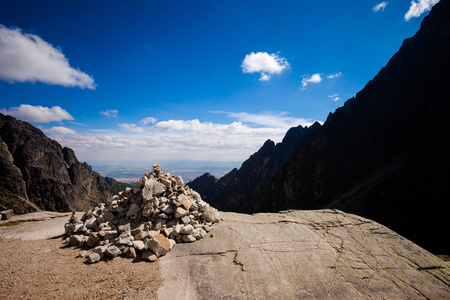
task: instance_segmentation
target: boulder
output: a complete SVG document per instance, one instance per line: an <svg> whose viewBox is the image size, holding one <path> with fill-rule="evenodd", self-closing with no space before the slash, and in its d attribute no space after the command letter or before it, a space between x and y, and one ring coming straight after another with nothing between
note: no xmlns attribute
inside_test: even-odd
<svg viewBox="0 0 450 300"><path fill-rule="evenodd" d="M163 234L159 234L153 238L148 241L146 245L147 249L151 250L157 257L165 255L170 249L170 242Z"/></svg>
<svg viewBox="0 0 450 300"><path fill-rule="evenodd" d="M3 220L9 220L14 214L13 210L11 209L7 209L9 210L4 210L0 212L1 218Z"/></svg>

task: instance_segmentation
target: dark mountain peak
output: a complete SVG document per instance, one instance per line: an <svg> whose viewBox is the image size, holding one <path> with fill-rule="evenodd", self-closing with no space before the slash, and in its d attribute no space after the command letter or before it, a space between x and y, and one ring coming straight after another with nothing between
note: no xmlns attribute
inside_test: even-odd
<svg viewBox="0 0 450 300"><path fill-rule="evenodd" d="M254 204L261 197L261 193L264 186L273 175L290 156L300 140L320 128L320 123L316 122L311 126L307 127L300 126L291 128L280 143L276 144L271 140L267 140L259 150L253 154L244 162L239 170L235 168L227 174L218 180L214 181L210 180L206 181L203 174L188 185L201 194L203 198L216 207L223 210L228 210L240 212L252 212L254 208Z"/></svg>
<svg viewBox="0 0 450 300"><path fill-rule="evenodd" d="M13 208L17 214L41 209L55 211L83 210L95 203L102 202L112 195L112 185L123 185L112 180L108 182L97 173L93 171L89 165L78 161L73 150L69 148L62 148L60 144L44 135L42 131L23 121L18 120L12 117L0 114L0 165L2 169L0 177L0 204L3 209Z"/></svg>
<svg viewBox="0 0 450 300"><path fill-rule="evenodd" d="M446 186L450 180L448 155L450 147L445 141L450 140L450 129L447 116L450 109L450 91L448 85L450 75L450 0L441 0L425 19L416 35L404 41L399 50L380 71L364 88L327 118L324 126L300 142L290 158L277 172L266 186L260 202L255 204L256 211L275 211L293 208L298 209L336 208L381 222L417 243L433 251L450 252L449 246L443 244L440 238L445 235L449 224L445 214L449 207L450 190Z"/></svg>

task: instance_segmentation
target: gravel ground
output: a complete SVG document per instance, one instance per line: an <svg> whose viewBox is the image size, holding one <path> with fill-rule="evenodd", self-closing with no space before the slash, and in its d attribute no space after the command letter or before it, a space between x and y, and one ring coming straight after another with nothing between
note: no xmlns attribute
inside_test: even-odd
<svg viewBox="0 0 450 300"><path fill-rule="evenodd" d="M158 289L162 283L158 263L136 262L132 260L118 257L113 260L90 265L85 263L85 258L76 258L80 252L79 248L68 247L62 236L47 239L33 240L6 239L0 236L0 299L156 299Z"/></svg>

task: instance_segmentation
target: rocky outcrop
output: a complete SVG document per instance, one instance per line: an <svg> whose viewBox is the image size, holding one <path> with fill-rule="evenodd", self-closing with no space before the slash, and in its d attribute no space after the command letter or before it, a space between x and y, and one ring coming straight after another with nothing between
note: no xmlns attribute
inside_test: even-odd
<svg viewBox="0 0 450 300"><path fill-rule="evenodd" d="M207 237L193 244L179 244L160 261L161 277L164 278L163 285L158 291L158 299L363 299L448 299L450 295L450 269L448 264L387 228L368 219L334 210L289 212L248 215L231 213L221 213L222 220Z"/></svg>
<svg viewBox="0 0 450 300"><path fill-rule="evenodd" d="M277 211L289 208L310 209L324 207L340 209L376 220L431 251L450 254L450 244L442 239L448 234L449 222L447 214L449 208L450 186L450 161L448 157L450 150L450 127L447 122L450 109L450 71L450 1L440 1L423 21L420 29L415 36L404 41L400 49L374 79L367 84L364 89L329 116L322 128L310 136L301 140L288 162L275 175L264 191L262 201L257 204L255 211Z"/></svg>
<svg viewBox="0 0 450 300"><path fill-rule="evenodd" d="M137 258L152 262L165 255L178 243L191 243L201 239L208 233L219 220L219 215L218 211L202 200L199 194L185 185L181 177L160 171L159 164L155 164L153 170L145 174L132 188L128 188L114 196L106 203L86 212L79 221L74 211L68 223L64 226L69 245L94 249L91 253L84 251L83 256L87 257L89 263L99 262L102 258L111 259L120 255L130 258Z"/></svg>
<svg viewBox="0 0 450 300"><path fill-rule="evenodd" d="M40 130L25 122L0 114L0 208L11 208L17 213L22 213L39 210L59 211L84 210L111 197L115 186L120 186L123 184L113 181L109 183L101 176L92 170L88 164L79 162L71 148L62 148L57 142L46 137Z"/></svg>
<svg viewBox="0 0 450 300"><path fill-rule="evenodd" d="M275 144L272 140L267 140L261 148L242 164L241 169L234 169L230 172L218 180L208 173L201 176L189 183L189 186L199 192L204 199L220 210L250 213L254 211L254 206L259 200L264 187L269 181L275 173L289 158L301 139L308 136L320 128L320 124L317 122L309 127L304 127L300 126L289 129L281 143Z"/></svg>

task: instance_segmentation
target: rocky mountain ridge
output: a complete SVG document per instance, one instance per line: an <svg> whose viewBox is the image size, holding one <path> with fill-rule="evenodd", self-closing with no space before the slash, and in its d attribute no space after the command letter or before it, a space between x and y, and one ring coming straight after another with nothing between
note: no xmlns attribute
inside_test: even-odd
<svg viewBox="0 0 450 300"><path fill-rule="evenodd" d="M189 186L201 194L204 199L220 210L250 213L254 211L254 207L261 197L264 187L275 173L289 158L300 140L318 130L322 126L317 121L309 127L305 127L301 126L290 128L281 142L277 144L268 139L261 148L244 162L239 170L235 168L230 172L219 179L207 173L190 182Z"/></svg>
<svg viewBox="0 0 450 300"><path fill-rule="evenodd" d="M303 209L336 208L378 221L431 251L441 253L450 253L450 244L441 238L447 234L450 191L450 173L449 147L450 127L447 123L447 115L450 110L450 92L448 85L450 74L450 1L443 0L434 6L429 15L425 17L419 30L412 38L406 39L399 50L382 70L355 97L350 99L340 108L330 114L322 127L310 135L300 139L290 158L271 176L257 200L252 200L253 212L274 212L287 209ZM240 206L247 207L244 199L237 196L232 199L207 199L210 203L228 201L234 205L215 205L220 208L226 207L236 211L234 201L240 201ZM224 186L223 191L232 188L233 184Z"/></svg>
<svg viewBox="0 0 450 300"><path fill-rule="evenodd" d="M40 210L59 211L84 210L107 199L129 185L118 182L111 178L104 178L90 168L88 164L79 162L72 149L65 147L45 136L41 131L28 123L0 113L0 207L4 209L11 208L17 213L22 213Z"/></svg>

